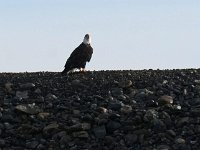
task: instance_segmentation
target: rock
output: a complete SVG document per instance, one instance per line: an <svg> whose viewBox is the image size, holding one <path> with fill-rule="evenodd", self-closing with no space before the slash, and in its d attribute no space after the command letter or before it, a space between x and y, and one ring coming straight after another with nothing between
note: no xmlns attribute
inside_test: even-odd
<svg viewBox="0 0 200 150"><path fill-rule="evenodd" d="M173 130L167 130L167 132L170 136L175 137L176 135L175 131Z"/></svg>
<svg viewBox="0 0 200 150"><path fill-rule="evenodd" d="M168 145L167 145L161 144L163 145L158 145L157 148L157 150L171 150L171 147Z"/></svg>
<svg viewBox="0 0 200 150"><path fill-rule="evenodd" d="M36 149L39 150L45 150L46 148L46 146L42 144L39 144Z"/></svg>
<svg viewBox="0 0 200 150"><path fill-rule="evenodd" d="M127 114L132 112L132 107L128 105L124 105L123 107L122 105L121 111L122 113Z"/></svg>
<svg viewBox="0 0 200 150"><path fill-rule="evenodd" d="M80 110L73 110L73 114L76 115L80 115Z"/></svg>
<svg viewBox="0 0 200 150"><path fill-rule="evenodd" d="M122 125L118 122L114 121L109 121L106 126L106 130L110 133L111 133L116 130L120 128L121 126Z"/></svg>
<svg viewBox="0 0 200 150"><path fill-rule="evenodd" d="M153 130L157 132L164 131L166 130L166 126L162 120L155 118L151 121L151 124L153 128Z"/></svg>
<svg viewBox="0 0 200 150"><path fill-rule="evenodd" d="M58 98L53 94L49 93L46 97L46 99L51 100L56 100Z"/></svg>
<svg viewBox="0 0 200 150"><path fill-rule="evenodd" d="M132 86L132 81L130 80L124 80L126 81L119 82L119 86L122 88L127 88L131 86Z"/></svg>
<svg viewBox="0 0 200 150"><path fill-rule="evenodd" d="M107 113L109 111L107 109L103 107L99 107L98 110L99 112L103 113Z"/></svg>
<svg viewBox="0 0 200 150"><path fill-rule="evenodd" d="M100 149L107 150L111 149L122 150L142 149L147 150L172 150L198 150L200 146L199 144L200 124L200 84L194 80L200 80L200 69L176 69L172 70L144 70L102 71L87 71L83 73L77 72L72 73L62 77L59 72L14 73L0 73L0 149L11 150L31 149L42 150L66 149L73 150L91 150ZM26 83L32 83L36 86L29 85ZM27 85L22 87L22 83Z"/></svg>
<svg viewBox="0 0 200 150"><path fill-rule="evenodd" d="M87 131L81 131L79 132L73 132L73 137L80 138L89 138L89 135Z"/></svg>
<svg viewBox="0 0 200 150"><path fill-rule="evenodd" d="M192 116L200 116L200 108L192 108L194 109L190 109L192 110L190 111Z"/></svg>
<svg viewBox="0 0 200 150"><path fill-rule="evenodd" d="M37 141L30 141L32 142L27 142L26 145L27 148L34 149L38 146L39 142Z"/></svg>
<svg viewBox="0 0 200 150"><path fill-rule="evenodd" d="M78 123L80 124L76 124L67 128L68 131L81 131L90 130L91 128L91 124L89 123Z"/></svg>
<svg viewBox="0 0 200 150"><path fill-rule="evenodd" d="M159 100L159 104L163 105L164 104L173 104L173 98L172 97L167 95L164 95L160 97Z"/></svg>
<svg viewBox="0 0 200 150"><path fill-rule="evenodd" d="M94 128L93 129L94 134L96 138L104 138L106 135L106 130L104 125L102 126L98 126Z"/></svg>
<svg viewBox="0 0 200 150"><path fill-rule="evenodd" d="M41 94L43 92L38 88L33 92L37 94Z"/></svg>
<svg viewBox="0 0 200 150"><path fill-rule="evenodd" d="M38 117L42 119L43 119L47 118L50 114L47 112L42 112L38 114Z"/></svg>
<svg viewBox="0 0 200 150"><path fill-rule="evenodd" d="M137 141L138 137L136 134L128 134L126 135L125 136L125 140L127 145L130 146L134 145Z"/></svg>
<svg viewBox="0 0 200 150"><path fill-rule="evenodd" d="M107 145L109 145L113 143L114 142L114 138L110 136L105 136L104 138L106 146Z"/></svg>
<svg viewBox="0 0 200 150"><path fill-rule="evenodd" d="M96 109L97 108L97 104L92 104L91 107L91 109Z"/></svg>
<svg viewBox="0 0 200 150"><path fill-rule="evenodd" d="M185 139L181 138L177 138L175 141L175 143L180 144L185 144Z"/></svg>
<svg viewBox="0 0 200 150"><path fill-rule="evenodd" d="M28 91L17 91L16 93L16 97L17 97L21 99L25 99L29 98L28 93Z"/></svg>
<svg viewBox="0 0 200 150"><path fill-rule="evenodd" d="M5 84L5 88L8 93L11 93L12 92L12 88L13 84L8 82L8 83Z"/></svg>
<svg viewBox="0 0 200 150"><path fill-rule="evenodd" d="M4 147L6 143L4 139L0 139L0 147Z"/></svg>
<svg viewBox="0 0 200 150"><path fill-rule="evenodd" d="M42 111L40 109L37 105L36 107L35 104L25 104L23 105L18 105L14 108L18 111L21 112L28 114L35 115L33 114L37 114Z"/></svg>
<svg viewBox="0 0 200 150"><path fill-rule="evenodd" d="M154 119L158 118L158 112L153 109L149 109L151 110L147 110L144 116L144 121L148 122Z"/></svg>
<svg viewBox="0 0 200 150"><path fill-rule="evenodd" d="M24 83L26 84L21 84L20 87L22 89L30 89L36 86L34 85L36 84L30 83Z"/></svg>
<svg viewBox="0 0 200 150"><path fill-rule="evenodd" d="M157 102L153 100L150 100L146 102L146 106L149 107L157 107L158 106L158 102Z"/></svg>
<svg viewBox="0 0 200 150"><path fill-rule="evenodd" d="M118 96L123 95L123 91L122 88L113 88L111 92L113 96L117 97Z"/></svg>
<svg viewBox="0 0 200 150"><path fill-rule="evenodd" d="M179 127L183 127L181 126L185 125L189 123L189 119L191 118L187 117L184 117L180 119L179 119L176 125Z"/></svg>
<svg viewBox="0 0 200 150"><path fill-rule="evenodd" d="M43 132L45 132L45 133L50 131L51 130L57 129L59 126L57 123L53 123L51 124L50 124L43 128Z"/></svg>

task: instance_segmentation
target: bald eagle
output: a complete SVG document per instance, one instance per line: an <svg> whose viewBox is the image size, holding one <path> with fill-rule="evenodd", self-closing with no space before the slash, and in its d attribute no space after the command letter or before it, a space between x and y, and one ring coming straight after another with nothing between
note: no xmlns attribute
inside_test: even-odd
<svg viewBox="0 0 200 150"><path fill-rule="evenodd" d="M89 62L91 59L93 53L93 49L90 44L91 42L91 38L89 34L86 34L83 41L71 54L69 58L68 58L64 67L64 70L61 72L62 74L63 75L70 72L71 71L75 69L80 69L78 70L83 71L85 70L86 62Z"/></svg>

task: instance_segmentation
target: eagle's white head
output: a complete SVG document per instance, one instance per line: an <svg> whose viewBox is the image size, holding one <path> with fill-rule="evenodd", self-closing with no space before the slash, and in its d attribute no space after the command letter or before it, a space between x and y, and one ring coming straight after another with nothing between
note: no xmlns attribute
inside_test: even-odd
<svg viewBox="0 0 200 150"><path fill-rule="evenodd" d="M91 36L88 34L86 34L83 41L84 44L91 44Z"/></svg>

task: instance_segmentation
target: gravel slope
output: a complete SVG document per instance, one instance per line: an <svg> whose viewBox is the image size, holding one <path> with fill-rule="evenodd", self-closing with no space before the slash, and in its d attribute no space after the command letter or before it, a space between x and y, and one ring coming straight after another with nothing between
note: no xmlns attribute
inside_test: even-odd
<svg viewBox="0 0 200 150"><path fill-rule="evenodd" d="M62 76L58 73L48 72L26 73L0 73L0 149L5 150L25 149L50 150L58 149L75 150L141 150L200 150L200 69L187 69L185 70L156 70L126 71L99 71L80 73L74 73L67 76Z"/></svg>

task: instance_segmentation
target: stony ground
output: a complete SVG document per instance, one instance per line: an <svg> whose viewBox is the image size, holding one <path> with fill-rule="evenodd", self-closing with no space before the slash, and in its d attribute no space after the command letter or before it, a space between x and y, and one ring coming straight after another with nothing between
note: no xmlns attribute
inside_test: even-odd
<svg viewBox="0 0 200 150"><path fill-rule="evenodd" d="M22 150L22 149L51 150L63 149L70 150L200 150L200 69L188 69L186 70L153 70L131 71L107 71L79 73L75 73L68 76L62 76L58 73L47 72L29 73L0 73L0 150Z"/></svg>

